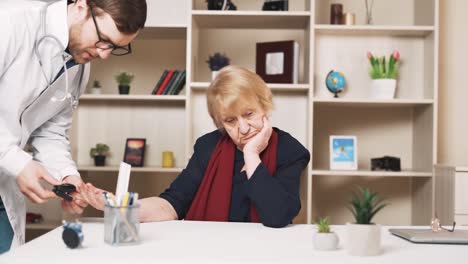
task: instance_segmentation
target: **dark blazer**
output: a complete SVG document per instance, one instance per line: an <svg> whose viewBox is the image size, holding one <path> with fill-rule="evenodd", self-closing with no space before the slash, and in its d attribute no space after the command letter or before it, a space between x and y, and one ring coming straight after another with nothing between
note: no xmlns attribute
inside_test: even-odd
<svg viewBox="0 0 468 264"><path fill-rule="evenodd" d="M299 194L300 176L310 159L309 151L287 132L274 128L278 134L277 168L273 178L262 163L259 164L251 178L247 179L246 172L239 172L244 165L243 153L236 149L232 191L229 218L230 222L250 222L250 207L252 201L264 226L275 227L283 227L289 224L298 213L301 207ZM222 134L217 130L200 137L196 142L193 154L187 166L168 188L160 196L171 204L177 212L179 219L184 218L195 196L203 178L213 151Z"/></svg>

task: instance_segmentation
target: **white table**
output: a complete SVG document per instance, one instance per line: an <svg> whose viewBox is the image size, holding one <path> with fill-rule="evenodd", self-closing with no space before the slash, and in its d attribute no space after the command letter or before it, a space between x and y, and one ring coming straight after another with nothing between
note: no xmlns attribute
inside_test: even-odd
<svg viewBox="0 0 468 264"><path fill-rule="evenodd" d="M428 245L414 244L393 236L384 227L383 234L383 254L375 257L352 257L343 248L343 242L345 234L344 226L335 226L331 228L338 233L341 241L339 250L328 252L313 250L312 239L316 229L314 225L293 225L280 229L267 228L259 224L179 221L148 223L140 225L141 241L140 245L115 247L105 244L103 240L103 223L83 223L84 240L83 247L73 250L66 248L61 238L63 228L59 227L44 235L0 257L0 263L80 263L84 264L99 263L111 264L118 263L132 264L137 263L258 263L384 263L398 264L403 263L443 264L468 263L468 246L458 245Z"/></svg>

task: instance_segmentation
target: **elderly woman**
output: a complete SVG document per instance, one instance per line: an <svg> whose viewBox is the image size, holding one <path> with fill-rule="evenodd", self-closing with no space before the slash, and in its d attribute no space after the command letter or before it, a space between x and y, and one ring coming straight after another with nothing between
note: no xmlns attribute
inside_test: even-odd
<svg viewBox="0 0 468 264"><path fill-rule="evenodd" d="M235 66L229 66L222 69L207 90L207 100L209 113L218 129L201 137L196 141L193 154L187 166L168 188L158 197L152 197L140 200L140 218L141 222L182 219L189 220L245 222L259 222L268 227L283 227L291 223L300 210L299 185L301 173L311 159L308 150L289 134L279 129L270 127L269 115L273 107L271 91L259 76L246 69ZM102 202L96 200L91 195L89 204L102 209ZM93 187L88 183L89 192L94 192Z"/></svg>

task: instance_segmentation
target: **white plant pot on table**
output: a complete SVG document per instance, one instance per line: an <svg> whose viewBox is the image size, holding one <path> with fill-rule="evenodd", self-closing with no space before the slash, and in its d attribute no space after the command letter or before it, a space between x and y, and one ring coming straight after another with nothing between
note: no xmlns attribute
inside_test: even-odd
<svg viewBox="0 0 468 264"><path fill-rule="evenodd" d="M347 223L346 228L347 234L346 247L347 251L350 255L359 256L373 256L381 254L381 226L373 224L366 225L362 224L353 224Z"/></svg>
<svg viewBox="0 0 468 264"><path fill-rule="evenodd" d="M328 251L331 250L335 250L337 249L339 240L338 237L335 232L332 232L328 233L316 233L313 238L313 244L315 249L318 250L324 250Z"/></svg>
<svg viewBox="0 0 468 264"><path fill-rule="evenodd" d="M376 99L394 99L395 95L396 87L397 82L396 79L374 79L372 80L371 81L371 98Z"/></svg>

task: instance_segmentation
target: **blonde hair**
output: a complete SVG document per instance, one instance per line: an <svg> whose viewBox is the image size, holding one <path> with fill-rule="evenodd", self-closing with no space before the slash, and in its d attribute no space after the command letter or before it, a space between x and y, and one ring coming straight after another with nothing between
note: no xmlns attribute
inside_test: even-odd
<svg viewBox="0 0 468 264"><path fill-rule="evenodd" d="M257 75L257 74L239 66L226 66L220 71L215 79L211 83L207 91L207 103L209 113L214 123L218 129L223 130L222 121L220 115L222 109L227 109L230 111L239 111L244 108L257 103L267 115L273 110L272 94L271 91L261 77Z"/></svg>

